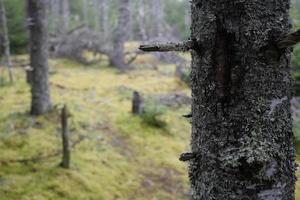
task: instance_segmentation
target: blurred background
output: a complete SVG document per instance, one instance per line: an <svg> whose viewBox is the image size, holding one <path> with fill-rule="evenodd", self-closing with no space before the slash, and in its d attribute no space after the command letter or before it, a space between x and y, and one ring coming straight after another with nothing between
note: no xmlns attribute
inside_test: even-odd
<svg viewBox="0 0 300 200"><path fill-rule="evenodd" d="M187 172L187 165L178 160L180 154L189 150L191 128L190 121L181 116L190 114L191 99L189 74L191 57L189 53L146 53L138 50L139 44L151 44L161 42L176 42L188 39L190 32L190 13L189 2L185 0L48 0L46 6L49 54L49 83L52 106L51 111L39 116L30 116L31 92L27 74L31 71L29 56L30 37L29 32L32 13L28 13L27 0L0 0L1 9L0 32L1 39L0 98L0 200L54 200L58 199L75 200L169 200L188 199L189 187ZM298 154L300 151L300 45L294 49L292 64L295 83L292 104L294 123L295 142ZM62 167L62 135L67 130L69 136L70 166ZM291 22L295 31L300 28L300 2L294 2L291 11ZM300 195L300 185L297 183L297 195ZM300 157L296 158L300 164Z"/></svg>

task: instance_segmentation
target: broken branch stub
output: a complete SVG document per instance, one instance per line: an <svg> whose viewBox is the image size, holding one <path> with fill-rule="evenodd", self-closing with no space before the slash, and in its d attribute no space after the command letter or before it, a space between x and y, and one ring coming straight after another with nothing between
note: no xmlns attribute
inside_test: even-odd
<svg viewBox="0 0 300 200"><path fill-rule="evenodd" d="M189 40L178 43L173 43L159 44L141 45L140 45L139 49L143 51L150 52L164 52L175 51L179 51L183 52L191 50L194 48L194 41L190 40Z"/></svg>
<svg viewBox="0 0 300 200"><path fill-rule="evenodd" d="M300 41L300 29L295 32L291 33L287 35L283 38L277 42L277 47L280 49L291 47L297 45Z"/></svg>

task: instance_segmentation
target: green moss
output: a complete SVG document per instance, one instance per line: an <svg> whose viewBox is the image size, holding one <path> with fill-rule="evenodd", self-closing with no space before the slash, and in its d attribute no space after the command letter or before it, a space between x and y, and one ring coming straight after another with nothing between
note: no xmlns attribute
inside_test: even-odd
<svg viewBox="0 0 300 200"><path fill-rule="evenodd" d="M131 98L125 98L118 88L125 86L134 90L142 91L146 94L150 95L178 90L189 93L188 88L179 84L174 77L166 76L161 73L165 69L163 65L158 71L148 70L133 71L128 74L120 74L114 69L98 65L88 68L69 60L59 59L50 61L51 71L56 71L50 75L51 95L54 108L52 112L44 116L35 118L28 115L30 104L30 90L25 81L24 71L20 69L15 69L16 81L15 85L0 87L0 101L1 105L0 122L0 161L31 158L38 155L48 156L61 148L60 127L60 110L64 104L68 105L72 115L70 119L71 143L75 142L81 135L86 139L72 150L70 170L65 170L58 167L62 156L50 157L37 162L0 164L0 200L54 200L58 199L71 200L95 199L99 200L128 199L146 200L151 199L181 199L188 186L186 166L178 161L179 154L187 150L189 144L190 124L179 116L187 112L188 108L164 113L164 120L168 125L168 129L158 129L144 124L140 118L131 115ZM28 59L25 55L21 59ZM162 182L167 184L163 187Z"/></svg>

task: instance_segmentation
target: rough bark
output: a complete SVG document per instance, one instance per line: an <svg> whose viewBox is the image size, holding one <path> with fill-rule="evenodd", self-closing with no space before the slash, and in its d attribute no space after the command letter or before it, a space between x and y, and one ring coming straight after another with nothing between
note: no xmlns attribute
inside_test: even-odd
<svg viewBox="0 0 300 200"><path fill-rule="evenodd" d="M48 33L47 22L46 1L42 0L28 0L28 11L30 35L30 64L32 69L31 76L31 92L32 96L31 103L31 114L36 115L40 115L48 112L51 106L50 99L48 77Z"/></svg>
<svg viewBox="0 0 300 200"><path fill-rule="evenodd" d="M3 40L4 54L4 56L5 64L7 68L10 82L12 83L15 81L13 80L12 65L11 59L10 46L9 36L8 34L7 23L6 12L4 7L3 0L0 0L0 16L1 34Z"/></svg>
<svg viewBox="0 0 300 200"><path fill-rule="evenodd" d="M237 0L228 1L224 0L192 0L192 36L201 48L192 52L192 71L191 75L193 100L192 107L192 132L191 153L184 154L182 160L190 160L189 173L192 188L191 195L193 200L239 200L243 199L256 200L294 200L295 170L292 125L290 106L292 86L290 71L290 49L278 49L276 45L277 39L287 34L290 26L288 21L290 2L285 0L255 0L251 1Z"/></svg>
<svg viewBox="0 0 300 200"><path fill-rule="evenodd" d="M125 63L124 50L124 44L126 40L127 36L127 26L129 21L130 15L129 8L129 4L130 0L120 0L119 3L119 12L118 25L114 35L113 50L111 53L110 60L111 64L116 67L122 71L126 71L128 69L128 65Z"/></svg>
<svg viewBox="0 0 300 200"><path fill-rule="evenodd" d="M194 45L195 43L195 41L190 40L179 43L172 43L160 44L142 45L139 48L140 50L148 52L162 52L175 51L179 51L183 52L191 50L194 48L198 48Z"/></svg>

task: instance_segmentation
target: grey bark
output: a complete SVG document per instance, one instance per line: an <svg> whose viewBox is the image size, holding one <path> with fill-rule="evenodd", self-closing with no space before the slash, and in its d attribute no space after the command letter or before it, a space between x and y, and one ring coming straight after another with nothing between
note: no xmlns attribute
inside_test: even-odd
<svg viewBox="0 0 300 200"><path fill-rule="evenodd" d="M12 70L12 66L10 48L10 44L8 32L7 25L7 21L5 7L4 8L3 0L0 0L0 19L1 31L1 35L3 40L4 54L5 64L7 68L10 82L12 83L14 82Z"/></svg>
<svg viewBox="0 0 300 200"><path fill-rule="evenodd" d="M68 31L69 30L70 12L69 4L69 0L61 0L60 12L62 23L62 28L64 32Z"/></svg>
<svg viewBox="0 0 300 200"><path fill-rule="evenodd" d="M128 69L128 65L125 61L124 50L124 44L126 40L127 36L127 26L129 21L130 15L129 8L129 4L130 0L120 0L119 3L119 14L118 23L114 36L113 47L113 51L111 52L110 61L112 65L116 67L122 71L126 71Z"/></svg>
<svg viewBox="0 0 300 200"><path fill-rule="evenodd" d="M69 113L66 105L65 105L62 110L61 116L62 132L62 136L63 154L61 166L66 169L70 168L70 155L69 138L68 121Z"/></svg>
<svg viewBox="0 0 300 200"><path fill-rule="evenodd" d="M138 21L139 25L139 30L141 38L142 41L146 41L149 38L146 29L147 31L147 17L149 13L149 1L145 0L142 0L138 1L138 6L136 7L139 7L138 15L139 19Z"/></svg>
<svg viewBox="0 0 300 200"><path fill-rule="evenodd" d="M164 26L165 22L164 17L164 5L162 1L160 0L152 0L151 2L152 20L153 20L152 25L153 28L151 38L161 38L164 34Z"/></svg>
<svg viewBox="0 0 300 200"><path fill-rule="evenodd" d="M132 107L132 113L135 115L141 115L144 111L144 100L140 93L136 91L133 92Z"/></svg>
<svg viewBox="0 0 300 200"><path fill-rule="evenodd" d="M192 52L192 71L191 75L193 100L192 107L192 131L191 154L187 154L190 161L189 174L192 189L191 194L193 200L211 200L215 199L234 200L248 199L259 200L295 200L294 192L295 182L295 171L292 123L290 107L290 102L292 95L292 84L290 72L290 49L279 50L276 46L277 39L287 34L290 26L288 22L290 3L285 0L262 1L258 0L250 1L236 0L232 1L192 0L192 36L201 48Z"/></svg>
<svg viewBox="0 0 300 200"><path fill-rule="evenodd" d="M55 33L59 33L61 32L60 27L61 29L60 24L60 7L61 5L60 0L50 0L50 6L51 22L51 27Z"/></svg>
<svg viewBox="0 0 300 200"><path fill-rule="evenodd" d="M31 93L32 97L31 104L31 114L35 115L39 115L44 114L49 111L51 107L50 98L49 86L48 79L48 33L47 22L46 1L42 0L27 0L28 14L29 19L30 23L29 25L30 33L30 64L32 69L31 74Z"/></svg>
<svg viewBox="0 0 300 200"><path fill-rule="evenodd" d="M83 14L83 20L86 25L90 24L88 22L88 0L82 0L82 4Z"/></svg>
<svg viewBox="0 0 300 200"><path fill-rule="evenodd" d="M100 18L101 32L106 35L107 33L108 35L109 29L109 25L108 21L109 23L108 16L108 1L106 0L98 0L101 2L99 2Z"/></svg>

